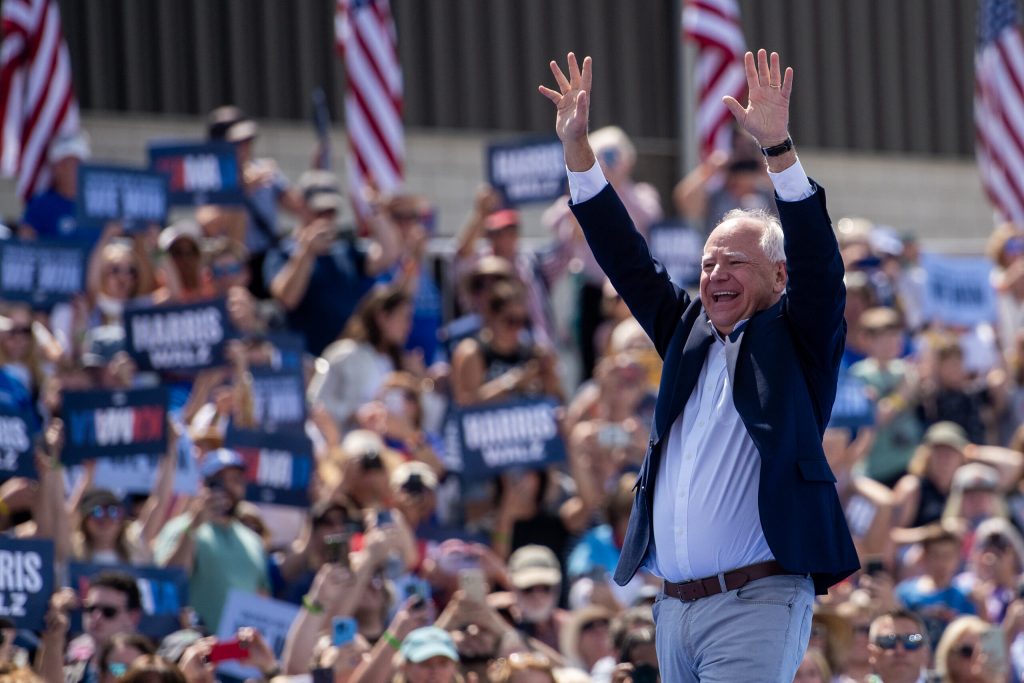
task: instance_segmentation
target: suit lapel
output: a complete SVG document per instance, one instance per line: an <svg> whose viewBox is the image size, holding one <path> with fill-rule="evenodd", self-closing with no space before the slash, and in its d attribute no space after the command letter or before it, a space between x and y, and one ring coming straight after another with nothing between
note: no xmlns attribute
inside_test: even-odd
<svg viewBox="0 0 1024 683"><path fill-rule="evenodd" d="M658 402L656 413L656 435L659 441L682 411L695 385L706 357L708 348L714 340L714 336L705 313L702 309L693 325L680 355L676 361L674 371L663 376L659 393L668 400Z"/></svg>

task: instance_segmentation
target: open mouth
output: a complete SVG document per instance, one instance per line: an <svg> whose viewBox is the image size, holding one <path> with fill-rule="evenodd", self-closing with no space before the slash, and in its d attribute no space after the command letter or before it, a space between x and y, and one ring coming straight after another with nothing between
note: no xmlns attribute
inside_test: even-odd
<svg viewBox="0 0 1024 683"><path fill-rule="evenodd" d="M712 299L717 303L726 302L734 300L739 296L737 292L729 291L720 291L712 294Z"/></svg>

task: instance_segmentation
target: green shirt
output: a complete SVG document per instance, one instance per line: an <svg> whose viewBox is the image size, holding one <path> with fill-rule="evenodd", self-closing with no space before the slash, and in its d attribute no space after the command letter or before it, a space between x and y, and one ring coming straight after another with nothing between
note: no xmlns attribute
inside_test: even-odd
<svg viewBox="0 0 1024 683"><path fill-rule="evenodd" d="M910 460L923 435L922 428L912 406L908 406L893 417L888 424L875 426L875 438L864 467L864 474L873 479L891 484L893 480L905 473ZM898 392L904 384L917 382L911 368L901 360L893 360L883 368L876 359L868 358L853 365L850 369L850 374L860 379L873 390L879 400Z"/></svg>
<svg viewBox="0 0 1024 683"><path fill-rule="evenodd" d="M211 632L216 632L227 595L232 588L255 593L266 592L269 585L266 556L260 537L235 519L226 526L205 522L195 531L194 552L189 584L189 601ZM167 523L156 539L154 555L158 564L165 564L191 521L190 515L179 515Z"/></svg>

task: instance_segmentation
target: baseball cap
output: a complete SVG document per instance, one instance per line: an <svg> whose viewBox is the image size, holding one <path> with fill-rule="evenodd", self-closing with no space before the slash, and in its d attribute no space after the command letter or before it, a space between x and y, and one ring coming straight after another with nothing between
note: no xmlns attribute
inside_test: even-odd
<svg viewBox="0 0 1024 683"><path fill-rule="evenodd" d="M200 466L200 474L205 479L209 479L214 477L225 469L234 468L245 469L246 465L244 460L238 452L227 448L219 448L207 453Z"/></svg>
<svg viewBox="0 0 1024 683"><path fill-rule="evenodd" d="M958 468L954 474L951 489L955 491L994 491L998 488L999 476L995 468L979 463L968 463Z"/></svg>
<svg viewBox="0 0 1024 683"><path fill-rule="evenodd" d="M243 119L232 124L227 129L225 133L225 140L234 143L241 142L254 139L258 135L259 131L258 125L250 119Z"/></svg>
<svg viewBox="0 0 1024 683"><path fill-rule="evenodd" d="M448 632L436 626L420 627L408 634L402 643L400 651L405 660L412 663L420 663L437 656L441 656L459 663L459 658L454 641Z"/></svg>
<svg viewBox="0 0 1024 683"><path fill-rule="evenodd" d="M485 220L484 226L487 231L497 231L507 227L518 226L520 222L520 216L519 212L513 209L503 209L490 214Z"/></svg>
<svg viewBox="0 0 1024 683"><path fill-rule="evenodd" d="M48 159L50 163L54 163L62 159L72 157L82 160L90 158L90 151L89 136L83 131L79 131L74 133L61 135L57 137L51 142L48 153Z"/></svg>
<svg viewBox="0 0 1024 683"><path fill-rule="evenodd" d="M508 565L512 583L518 589L527 589L534 586L541 585L553 586L559 584L562 578L561 570L556 556L549 548L539 545L528 545L520 548L511 555Z"/></svg>
<svg viewBox="0 0 1024 683"><path fill-rule="evenodd" d="M930 446L946 446L962 452L969 443L964 429L959 425L950 421L942 421L934 424L927 429L923 438L923 444Z"/></svg>
<svg viewBox="0 0 1024 683"><path fill-rule="evenodd" d="M214 109L208 114L207 121L207 125L208 135L211 140L224 140L228 129L236 123L246 119L246 115L239 107L232 105L224 105Z"/></svg>
<svg viewBox="0 0 1024 683"><path fill-rule="evenodd" d="M399 489L408 488L411 492L415 489L421 491L425 488L434 491L438 483L437 476L431 468L424 463L416 461L409 461L398 465L391 474L390 482L393 489Z"/></svg>
<svg viewBox="0 0 1024 683"><path fill-rule="evenodd" d="M202 231L198 223L189 219L183 219L175 222L161 231L158 239L158 246L161 251L168 252L175 242L181 239L189 239L199 248L202 237Z"/></svg>
<svg viewBox="0 0 1024 683"><path fill-rule="evenodd" d="M311 170L305 172L298 181L298 187L309 210L318 213L332 210L340 212L344 207L344 199L337 176L332 172L324 170Z"/></svg>

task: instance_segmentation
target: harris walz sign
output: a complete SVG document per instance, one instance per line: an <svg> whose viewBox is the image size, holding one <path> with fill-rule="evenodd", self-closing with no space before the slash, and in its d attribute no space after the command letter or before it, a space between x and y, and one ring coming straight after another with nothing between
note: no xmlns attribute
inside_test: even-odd
<svg viewBox="0 0 1024 683"><path fill-rule="evenodd" d="M247 499L255 502L304 507L309 504L308 489L312 474L314 461L311 442L304 434L287 432L268 433L261 430L248 430L229 428L225 438L225 446L238 452L246 462Z"/></svg>
<svg viewBox="0 0 1024 683"><path fill-rule="evenodd" d="M74 465L88 459L136 455L142 453L165 453L167 444L167 394L163 388L123 391L103 391L69 392L63 396L63 412L67 429L61 462L66 465Z"/></svg>
<svg viewBox="0 0 1024 683"><path fill-rule="evenodd" d="M16 628L40 631L44 629L44 616L55 585L54 572L54 543L49 540L33 540L2 537L0 541L0 616L12 620Z"/></svg>
<svg viewBox="0 0 1024 683"><path fill-rule="evenodd" d="M133 308L125 311L125 324L127 348L141 370L176 372L192 372L209 367L223 365L227 341L235 336L223 299L184 305Z"/></svg>
<svg viewBox="0 0 1024 683"><path fill-rule="evenodd" d="M566 450L556 420L557 403L549 399L532 399L499 404L453 410L449 415L446 428L447 444L458 449L451 463L455 469L460 469L464 479L491 476L507 469L539 469L565 460Z"/></svg>

